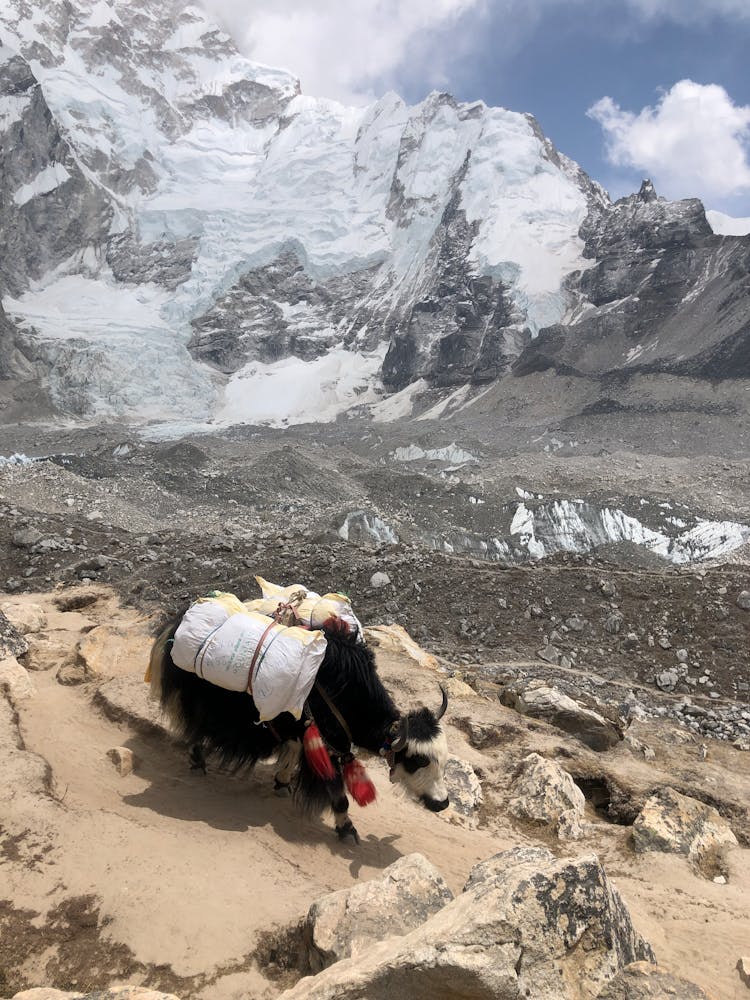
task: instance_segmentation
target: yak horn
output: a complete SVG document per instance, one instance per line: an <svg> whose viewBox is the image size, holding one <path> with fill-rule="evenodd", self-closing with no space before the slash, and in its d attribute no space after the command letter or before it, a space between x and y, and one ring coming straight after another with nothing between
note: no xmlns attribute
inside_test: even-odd
<svg viewBox="0 0 750 1000"><path fill-rule="evenodd" d="M404 748L408 740L408 718L403 717L399 720L397 732L391 744L391 752L398 752Z"/></svg>
<svg viewBox="0 0 750 1000"><path fill-rule="evenodd" d="M442 718L446 711L448 703L448 695L446 690L441 684L440 687L442 694L442 703L440 708L436 714L436 720L440 720Z"/></svg>

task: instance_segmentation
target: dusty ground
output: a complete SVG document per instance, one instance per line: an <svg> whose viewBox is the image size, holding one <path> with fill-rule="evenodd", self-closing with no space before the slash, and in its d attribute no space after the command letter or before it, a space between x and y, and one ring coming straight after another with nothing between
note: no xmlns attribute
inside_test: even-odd
<svg viewBox="0 0 750 1000"><path fill-rule="evenodd" d="M83 586L96 599L78 610L68 610L71 590L24 595L21 602L42 605L48 619L42 633L31 637L30 674L35 692L15 699L15 712L2 700L0 796L4 803L0 834L0 996L37 984L84 989L119 982L157 984L185 997L237 1000L273 996L280 986L268 964L277 945L266 932L295 923L319 894L372 876L400 856L417 850L429 858L457 891L473 863L509 846L542 841L561 853L598 852L659 960L725 1000L738 1000L748 995L734 967L750 939L750 849L736 848L720 862L729 882L721 886L691 869L683 858L633 854L625 807L619 825L606 821L593 805L616 793L635 810L648 792L665 783L713 803L730 819L741 843L750 844L750 754L708 739L706 760L691 735L665 722L634 722L626 742L602 755L541 724L530 723L498 704L489 687L484 697L453 679L447 722L452 752L473 765L483 780L485 803L475 824L450 813L434 815L395 794L379 761L370 764L380 800L355 818L363 839L360 848L339 845L328 820L303 820L271 791L273 765L260 765L252 775L234 776L213 770L205 777L189 772L184 753L154 723L141 681L149 640L150 617L121 605L112 590ZM561 847L543 832L511 822L503 807L513 766L530 748L555 756L590 791L590 821L584 841ZM393 649L378 649L379 668L399 703L436 701L436 674ZM479 752L464 736L468 721L493 726L499 741ZM137 760L135 773L121 777L106 754L114 746L130 747ZM60 684L80 670L80 648L89 667L84 684ZM644 759L641 742L654 749L654 760Z"/></svg>

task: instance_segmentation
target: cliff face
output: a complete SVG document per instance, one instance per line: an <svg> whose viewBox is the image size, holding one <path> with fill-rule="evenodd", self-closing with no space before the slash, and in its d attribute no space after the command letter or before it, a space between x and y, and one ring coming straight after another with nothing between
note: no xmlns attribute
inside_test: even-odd
<svg viewBox="0 0 750 1000"><path fill-rule="evenodd" d="M750 377L750 239L713 235L700 202L694 199L671 204L658 197L646 181L638 194L621 200L611 207L591 213L580 230L586 242L585 254L596 262L591 268L570 275L566 285L578 301L565 322L546 329L526 350L515 365L516 374L552 368L561 373L596 375L664 373L716 380Z"/></svg>

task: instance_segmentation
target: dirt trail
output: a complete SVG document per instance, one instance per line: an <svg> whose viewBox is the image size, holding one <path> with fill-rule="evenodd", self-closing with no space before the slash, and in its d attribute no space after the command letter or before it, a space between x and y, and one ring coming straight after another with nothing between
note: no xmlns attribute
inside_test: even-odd
<svg viewBox="0 0 750 1000"><path fill-rule="evenodd" d="M143 672L149 643L146 619L118 606L115 596L102 588L98 601L77 611L60 612L53 603L61 594L23 596L22 603L41 605L47 615L46 642L38 641L31 654L34 694L17 702L17 721L10 715L0 724L19 733L24 752L12 752L0 778L3 807L0 836L0 940L0 997L32 985L52 984L62 988L99 987L111 981L158 984L183 996L215 1000L247 1000L274 995L278 985L262 976L255 954L269 928L296 922L319 895L371 877L402 855L420 851L438 867L454 891L459 891L473 863L518 843L547 842L538 832L512 824L501 806L513 758L533 747L543 752L572 745L569 738L523 721L453 681L448 719L511 720L524 730L517 746L479 753L453 725L448 732L453 752L479 769L485 779L486 806L476 829L454 814L433 815L396 793L380 760L368 765L378 790L378 802L354 817L363 840L360 847L338 844L329 819L305 819L272 792L272 764L259 765L252 775L236 776L211 770L206 777L189 771L183 751L162 734L108 718L93 700L98 685L113 675L132 677L134 690ZM748 995L733 967L750 939L750 851L737 849L728 857L729 885L717 885L693 873L682 858L632 854L627 828L602 822L593 812L585 841L570 845L548 844L559 853L598 852L660 960L727 1000ZM394 650L378 650L379 669L399 702L437 700L436 675ZM87 635L88 658L101 672L81 685L62 685L56 677L63 649L72 652ZM662 768L690 768L692 748L667 740L658 745ZM121 777L106 752L115 746L129 747L137 758L135 772ZM624 748L616 751L623 776L637 777L647 765ZM734 752L734 780L750 791L749 756ZM118 628L119 641L96 627L106 623Z"/></svg>

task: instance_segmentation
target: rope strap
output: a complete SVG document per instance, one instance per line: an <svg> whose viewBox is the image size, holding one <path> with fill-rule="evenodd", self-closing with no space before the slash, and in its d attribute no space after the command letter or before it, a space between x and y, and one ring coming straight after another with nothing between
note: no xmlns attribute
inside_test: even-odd
<svg viewBox="0 0 750 1000"><path fill-rule="evenodd" d="M316 679L315 688L321 696L329 709L337 720L346 736L348 742L350 746L354 743L351 732L343 716L337 708L328 694L321 684Z"/></svg>

